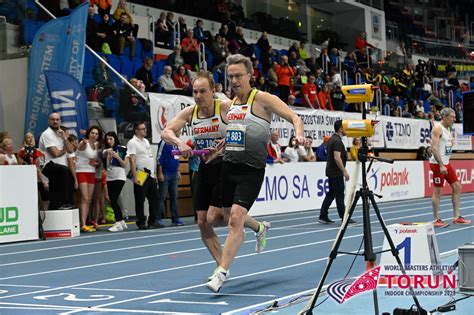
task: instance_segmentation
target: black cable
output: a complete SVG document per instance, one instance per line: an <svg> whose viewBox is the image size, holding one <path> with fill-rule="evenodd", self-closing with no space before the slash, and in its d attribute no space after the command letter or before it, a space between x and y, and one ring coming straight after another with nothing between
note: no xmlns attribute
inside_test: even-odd
<svg viewBox="0 0 474 315"><path fill-rule="evenodd" d="M434 309L430 311L430 313L434 313L438 311L439 307L440 308L454 304L458 302L469 298L473 296L471 295L467 295L463 297L458 299L451 300L447 303L443 305L438 306Z"/></svg>

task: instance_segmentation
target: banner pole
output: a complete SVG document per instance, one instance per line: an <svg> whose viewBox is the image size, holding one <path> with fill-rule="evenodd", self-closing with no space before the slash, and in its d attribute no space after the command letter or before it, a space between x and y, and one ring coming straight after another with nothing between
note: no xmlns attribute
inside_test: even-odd
<svg viewBox="0 0 474 315"><path fill-rule="evenodd" d="M128 86L135 92L144 100L147 101L147 97L145 96L135 87L118 72L99 55L91 48L85 43L84 42L85 47L97 58L103 63L116 75ZM35 3L49 15L54 19L58 18L52 14L46 7L39 2L39 0L35 0Z"/></svg>

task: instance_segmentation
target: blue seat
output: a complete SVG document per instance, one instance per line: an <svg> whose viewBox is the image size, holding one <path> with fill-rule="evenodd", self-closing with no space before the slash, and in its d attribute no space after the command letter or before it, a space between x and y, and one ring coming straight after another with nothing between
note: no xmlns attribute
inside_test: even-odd
<svg viewBox="0 0 474 315"><path fill-rule="evenodd" d="M288 56L288 50L284 49L281 49L280 51L280 55L283 56Z"/></svg>
<svg viewBox="0 0 474 315"><path fill-rule="evenodd" d="M112 54L108 54L110 55L107 55L108 62L116 71L120 72L121 70L121 60L117 57L119 56Z"/></svg>
<svg viewBox="0 0 474 315"><path fill-rule="evenodd" d="M96 83L96 82L93 77L91 73L84 73L83 76L82 80L82 84L85 90L87 91L87 89L95 85Z"/></svg>
<svg viewBox="0 0 474 315"><path fill-rule="evenodd" d="M126 76L129 81L134 75L134 65L133 63L128 56L129 55L123 55L119 57L121 62L121 68L120 73L125 76Z"/></svg>
<svg viewBox="0 0 474 315"><path fill-rule="evenodd" d="M94 14L93 19L93 21L97 24L98 24L102 21L102 17L98 14Z"/></svg>
<svg viewBox="0 0 474 315"><path fill-rule="evenodd" d="M36 21L29 19L24 19L23 22L23 29L24 35L23 33L24 40L26 44L31 44L33 41L35 35L39 28Z"/></svg>
<svg viewBox="0 0 474 315"><path fill-rule="evenodd" d="M133 73L135 74L137 70L141 68L143 64L143 63L142 59L138 57L134 57L132 61L133 65Z"/></svg>
<svg viewBox="0 0 474 315"><path fill-rule="evenodd" d="M261 52L260 48L256 45L252 45L254 46L255 57L260 60Z"/></svg>
<svg viewBox="0 0 474 315"><path fill-rule="evenodd" d="M166 64L166 60L161 60L159 61L154 63L152 70L152 76L154 80L158 81L159 77L164 73L164 68L167 63Z"/></svg>
<svg viewBox="0 0 474 315"><path fill-rule="evenodd" d="M94 68L96 63L96 57L90 52L86 49L85 51L84 64L84 74L88 73L91 74L92 74Z"/></svg>
<svg viewBox="0 0 474 315"><path fill-rule="evenodd" d="M142 46L141 42L137 39L135 39L136 43L134 56L137 57L141 59L142 57Z"/></svg>
<svg viewBox="0 0 474 315"><path fill-rule="evenodd" d="M205 49L206 55L207 67L208 71L211 70L212 70L213 66L213 56L211 50L208 48Z"/></svg>

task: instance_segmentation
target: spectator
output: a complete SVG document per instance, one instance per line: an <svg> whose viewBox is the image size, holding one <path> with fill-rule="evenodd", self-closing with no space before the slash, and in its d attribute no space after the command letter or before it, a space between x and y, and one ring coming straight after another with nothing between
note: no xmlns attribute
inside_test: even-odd
<svg viewBox="0 0 474 315"><path fill-rule="evenodd" d="M179 25L180 38L185 38L187 33L187 26L185 18L182 16L181 15L178 19Z"/></svg>
<svg viewBox="0 0 474 315"><path fill-rule="evenodd" d="M259 68L259 60L256 58L251 58L252 61L253 73L252 75L255 77L256 81L258 81L260 77L263 77L263 73L262 72Z"/></svg>
<svg viewBox="0 0 474 315"><path fill-rule="evenodd" d="M236 29L236 33L233 39L229 40L228 47L229 50L231 54L235 54L238 53L248 57L252 56L254 52L253 50L253 46L247 43L244 37L243 29L241 27L237 27Z"/></svg>
<svg viewBox="0 0 474 315"><path fill-rule="evenodd" d="M115 21L119 21L120 20L123 13L125 13L130 16L130 12L128 11L127 6L126 0L119 0L116 8L112 16ZM133 23L133 21L130 17L130 23Z"/></svg>
<svg viewBox="0 0 474 315"><path fill-rule="evenodd" d="M112 0L94 0L94 3L97 5L98 9L98 14L102 17L105 15L110 15L110 11L112 6ZM120 5L120 0L119 3Z"/></svg>
<svg viewBox="0 0 474 315"><path fill-rule="evenodd" d="M345 100L345 96L342 91L341 85L336 85L334 90L332 90L330 94L331 102L335 111L342 111L344 110Z"/></svg>
<svg viewBox="0 0 474 315"><path fill-rule="evenodd" d="M97 85L99 85L99 90L98 101L103 102L105 98L111 95L115 95L118 91L118 89L113 79L112 74L109 68L102 62L98 62L95 66L93 70L93 77ZM107 62L106 56L101 57Z"/></svg>
<svg viewBox="0 0 474 315"><path fill-rule="evenodd" d="M139 122L134 125L134 137L127 143L127 148L130 164L130 169L132 176L134 185L135 209L137 218L136 223L139 230L154 229L161 227L157 222L159 203L159 196L157 186L155 164L150 144L146 138L147 130L145 123ZM149 216L147 221L144 211L144 205L145 197L148 201L149 205Z"/></svg>
<svg viewBox="0 0 474 315"><path fill-rule="evenodd" d="M190 79L186 69L182 64L178 69L177 73L173 76L173 81L177 89L182 89L187 94L191 97L191 91L192 89Z"/></svg>
<svg viewBox="0 0 474 315"><path fill-rule="evenodd" d="M397 63L405 65L406 64L407 56L407 52L405 48L405 43L402 41L400 41L400 42L396 49L395 53L397 57Z"/></svg>
<svg viewBox="0 0 474 315"><path fill-rule="evenodd" d="M298 152L299 146L296 142L296 140L295 136L291 136L289 140L288 146L286 147L284 152L288 160L288 162L298 162L299 160L299 154Z"/></svg>
<svg viewBox="0 0 474 315"><path fill-rule="evenodd" d="M173 49L173 53L169 54L167 60L167 65L171 66L173 71L177 71L180 66L185 64L183 57L181 56L181 52L182 50L180 45L176 45Z"/></svg>
<svg viewBox="0 0 474 315"><path fill-rule="evenodd" d="M117 42L118 47L117 50L117 54L122 55L125 47L130 47L130 58L134 57L136 43L132 33L132 27L129 20L129 15L126 13L122 13L120 20L115 22L112 27L112 31L114 35L114 37Z"/></svg>
<svg viewBox="0 0 474 315"><path fill-rule="evenodd" d="M287 104L289 106L297 106L296 101L296 97L294 95L290 94L288 97Z"/></svg>
<svg viewBox="0 0 474 315"><path fill-rule="evenodd" d="M120 101L119 114L128 122L133 123L141 121L149 121L150 119L149 113L147 108L145 104L145 100L127 85L124 89L120 91ZM135 88L143 94L145 91L145 87L143 83L135 78L131 78L130 82Z"/></svg>
<svg viewBox="0 0 474 315"><path fill-rule="evenodd" d="M456 102L455 113L456 119L456 123L463 123L463 104L459 101Z"/></svg>
<svg viewBox="0 0 474 315"><path fill-rule="evenodd" d="M155 45L159 47L165 48L169 48L171 44L171 38L172 30L169 30L165 21L166 16L165 12L161 12L159 19L156 21L154 26L155 30Z"/></svg>
<svg viewBox="0 0 474 315"><path fill-rule="evenodd" d="M355 45L357 60L360 63L366 63L366 50L368 47L373 48L377 48L371 44L367 42L366 38L366 34L365 32L361 32L359 36L357 37L355 41Z"/></svg>
<svg viewBox="0 0 474 315"><path fill-rule="evenodd" d="M302 41L300 41L300 43L298 51L300 58L304 60L305 61L309 59L310 57L310 56L305 49L305 46L307 42L304 40Z"/></svg>
<svg viewBox="0 0 474 315"><path fill-rule="evenodd" d="M260 50L261 52L268 51L268 49L270 46L268 38L268 33L265 31L263 31L256 44ZM261 60L262 62L262 59Z"/></svg>
<svg viewBox="0 0 474 315"><path fill-rule="evenodd" d="M268 155L272 157L274 163L279 163L283 164L285 162L283 158L282 157L281 147L278 143L279 137L279 135L277 131L272 131L270 137L270 141L267 145L267 147Z"/></svg>
<svg viewBox="0 0 474 315"><path fill-rule="evenodd" d="M303 103L302 105L306 107L317 109L320 107L319 102L317 96L317 88L315 82L315 75L310 73L308 83L304 84L302 89L302 93L303 97L302 96Z"/></svg>
<svg viewBox="0 0 474 315"><path fill-rule="evenodd" d="M355 81L355 74L358 70L358 67L355 53L353 52L355 51L349 51L344 59L344 66L347 71L348 71L348 78L349 78L353 81Z"/></svg>
<svg viewBox="0 0 474 315"><path fill-rule="evenodd" d="M332 107L332 102L329 91L329 86L327 83L323 85L322 90L321 89L318 93L318 99L320 107L320 109L329 110L334 110L333 105Z"/></svg>
<svg viewBox="0 0 474 315"><path fill-rule="evenodd" d="M193 30L193 37L200 43L206 41L207 39L205 36L203 27L204 23L203 20L199 19L196 21L196 25Z"/></svg>
<svg viewBox="0 0 474 315"><path fill-rule="evenodd" d="M148 92L158 92L158 86L154 84L151 70L153 66L153 61L150 57L146 57L144 60L142 67L141 67L137 70L135 74L135 78L142 81L145 86L145 91Z"/></svg>
<svg viewBox="0 0 474 315"><path fill-rule="evenodd" d="M328 136L324 136L322 144L316 148L316 157L317 161L327 161L327 153L328 155L327 148L327 144L329 140L332 137Z"/></svg>
<svg viewBox="0 0 474 315"><path fill-rule="evenodd" d="M170 32L174 32L174 24L175 26L174 17L174 13L172 12L167 12L166 15L166 21L165 21L167 28Z"/></svg>
<svg viewBox="0 0 474 315"><path fill-rule="evenodd" d="M354 161L358 161L358 153L359 149L361 146L361 139L358 137L354 137L352 141L352 145L349 152L351 160Z"/></svg>
<svg viewBox="0 0 474 315"><path fill-rule="evenodd" d="M286 56L282 56L282 61L280 65L276 67L276 72L278 79L279 98L283 101L286 102L288 99L289 94L290 96L290 87L289 89L290 81L290 77L294 76L294 72L292 68L289 66L288 61L288 57Z"/></svg>
<svg viewBox="0 0 474 315"><path fill-rule="evenodd" d="M329 57L327 52L327 48L323 48L320 53L320 55L316 60L317 65L321 68L322 68L322 72L325 74L327 74L331 65Z"/></svg>
<svg viewBox="0 0 474 315"><path fill-rule="evenodd" d="M342 86L343 85L341 76L336 67L333 67L331 70L331 86L333 89L338 85Z"/></svg>
<svg viewBox="0 0 474 315"><path fill-rule="evenodd" d="M225 35L226 39L229 41L230 41L235 38L236 32L236 23L231 19L230 12L226 11L228 12L224 12L224 17L221 26L221 28L224 28L225 25L227 29L227 33Z"/></svg>
<svg viewBox="0 0 474 315"><path fill-rule="evenodd" d="M166 195L169 194L172 221L172 225L181 226L185 224L180 220L178 212L178 182L181 177L179 170L179 161L172 153L173 146L162 141L158 144L157 154L156 158L158 162L157 168L158 170L159 192L160 198L158 215L158 224L162 225L161 219L162 219L164 212L166 200Z"/></svg>
<svg viewBox="0 0 474 315"><path fill-rule="evenodd" d="M105 143L102 155L104 159L104 164L106 167L107 172L106 176L107 184L107 190L111 206L114 212L115 224L107 230L111 232L117 232L126 230L128 227L124 219L121 207L118 200L121 192L126 180L125 168L127 167L129 158L126 153L127 153L126 147L120 145L120 143L116 133L112 131L107 133L105 136Z"/></svg>
<svg viewBox="0 0 474 315"><path fill-rule="evenodd" d="M192 70L198 70L198 54L199 46L197 40L193 38L193 32L190 28L187 32L187 36L181 41L182 53L185 63L190 65Z"/></svg>
<svg viewBox="0 0 474 315"><path fill-rule="evenodd" d="M81 231L86 233L95 232L97 228L97 225L94 221L94 227L90 227L86 225L95 185L95 177L96 169L101 167L98 153L101 148L103 135L101 128L97 126L92 126L85 132L85 138L81 140L76 152L76 171L75 175L81 197L80 202L80 217Z"/></svg>
<svg viewBox="0 0 474 315"><path fill-rule="evenodd" d="M267 73L267 82L269 86L270 90L272 90L272 91L278 87L278 78L277 71L278 65L275 61L272 65L272 68L269 69Z"/></svg>
<svg viewBox="0 0 474 315"><path fill-rule="evenodd" d="M294 77L290 77L289 85L289 89L290 95L292 95L296 97L299 97L301 93L300 88L300 86L295 83L295 79Z"/></svg>
<svg viewBox="0 0 474 315"><path fill-rule="evenodd" d="M420 99L417 103L416 101L417 100L413 100L416 104L415 110L416 112L420 112L424 113L424 102L421 100Z"/></svg>
<svg viewBox="0 0 474 315"><path fill-rule="evenodd" d="M164 71L163 75L160 76L159 81L160 86L163 88L166 93L173 94L183 94L183 89L178 89L175 84L172 78L172 71L171 67L167 65L167 66L164 67Z"/></svg>
<svg viewBox="0 0 474 315"><path fill-rule="evenodd" d="M405 105L402 112L401 117L408 118L413 118L413 114L409 111L409 106L407 105Z"/></svg>
<svg viewBox="0 0 474 315"><path fill-rule="evenodd" d="M316 157L312 148L312 142L313 140L310 136L306 137L306 141L304 146L299 148L299 161L304 162L312 162L316 161Z"/></svg>
<svg viewBox="0 0 474 315"><path fill-rule="evenodd" d="M106 15L103 15L102 20L98 25L98 32L96 33L99 40L100 49L103 53L107 53L107 49L109 54L110 52L111 54L110 47L112 46L113 40L113 31L111 22L110 17L108 14L104 14ZM108 47L104 47L105 43Z"/></svg>
<svg viewBox="0 0 474 315"><path fill-rule="evenodd" d="M0 145L1 152L3 152L3 161L2 165L18 165L23 164L23 160L20 159L14 151L13 141L10 137L5 137Z"/></svg>
<svg viewBox="0 0 474 315"><path fill-rule="evenodd" d="M42 171L49 181L49 196L44 196L50 200L48 209L55 210L63 206L72 205L74 185L74 179L68 167L66 153L73 153L73 148L67 137L67 133L60 128L61 119L59 113L53 113L49 115L48 123L49 127L40 135L39 148L45 156L45 165Z"/></svg>
<svg viewBox="0 0 474 315"><path fill-rule="evenodd" d="M256 85L255 86L257 89L261 91L268 92L270 91L270 88L266 81L265 77L261 76L257 81Z"/></svg>

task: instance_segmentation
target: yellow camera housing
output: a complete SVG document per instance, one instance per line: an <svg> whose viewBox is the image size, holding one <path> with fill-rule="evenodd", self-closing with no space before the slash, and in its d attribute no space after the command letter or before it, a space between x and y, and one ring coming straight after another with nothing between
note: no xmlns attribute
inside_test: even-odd
<svg viewBox="0 0 474 315"><path fill-rule="evenodd" d="M374 135L375 131L375 126L378 122L379 121L365 119L367 120L344 120L342 121L342 125L348 137L370 137Z"/></svg>
<svg viewBox="0 0 474 315"><path fill-rule="evenodd" d="M372 84L362 84L358 85L350 85L342 86L342 91L345 96L345 103L355 103L372 102L374 95L374 90Z"/></svg>

